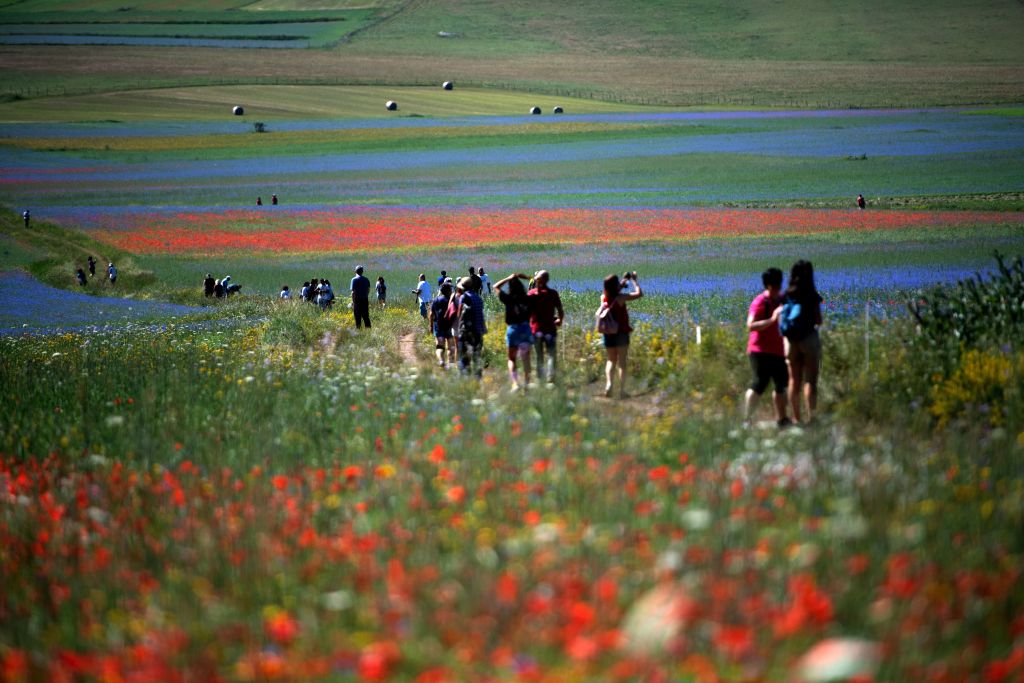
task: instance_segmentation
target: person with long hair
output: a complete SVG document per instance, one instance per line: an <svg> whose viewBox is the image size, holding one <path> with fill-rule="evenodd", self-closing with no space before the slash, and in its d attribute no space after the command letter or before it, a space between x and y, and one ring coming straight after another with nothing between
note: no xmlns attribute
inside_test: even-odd
<svg viewBox="0 0 1024 683"><path fill-rule="evenodd" d="M628 355L632 329L626 303L643 296L636 272L634 271L625 275L623 279L614 274L607 276L603 282L602 307L610 308L610 314L617 324L617 332L613 334L604 334L603 339L607 357L605 367L606 384L604 393L606 397L612 397L615 377L618 376L618 391L620 399L628 397L626 390ZM633 291L626 291L631 282Z"/></svg>
<svg viewBox="0 0 1024 683"><path fill-rule="evenodd" d="M814 420L817 401L817 385L821 363L821 343L818 328L822 323L821 297L816 288L813 266L809 261L799 260L792 266L787 288L784 294L782 317L787 317L787 311L791 311L792 323L779 324L784 336L784 349L789 371L788 396L794 422L801 422L801 393L807 402L807 423Z"/></svg>
<svg viewBox="0 0 1024 683"><path fill-rule="evenodd" d="M508 368L512 386L512 391L516 391L528 385L530 378L530 354L533 338L530 326L530 302L522 280L529 280L529 276L522 274L512 274L495 283L494 288L498 293L499 300L505 305L505 322L507 326L506 337L508 353ZM520 384L519 369L521 365L523 372L523 380ZM503 289L507 286L508 292Z"/></svg>

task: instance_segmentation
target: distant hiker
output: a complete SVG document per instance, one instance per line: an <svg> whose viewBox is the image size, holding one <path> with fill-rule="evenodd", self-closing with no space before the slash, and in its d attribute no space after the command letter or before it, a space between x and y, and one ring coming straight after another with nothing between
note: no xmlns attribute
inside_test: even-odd
<svg viewBox="0 0 1024 683"><path fill-rule="evenodd" d="M446 270L441 270L437 281L438 287L440 287L447 276Z"/></svg>
<svg viewBox="0 0 1024 683"><path fill-rule="evenodd" d="M216 282L210 273L207 273L203 281L204 291L204 296L209 298L213 296Z"/></svg>
<svg viewBox="0 0 1024 683"><path fill-rule="evenodd" d="M290 289L288 285L283 285L278 297L282 300L291 300L291 294Z"/></svg>
<svg viewBox="0 0 1024 683"><path fill-rule="evenodd" d="M117 275L118 273L116 268L112 262L108 264L107 273L108 271L108 279L113 287L116 283Z"/></svg>
<svg viewBox="0 0 1024 683"><path fill-rule="evenodd" d="M332 307L335 296L331 285L329 279L321 279L316 290L317 294L317 303L323 311Z"/></svg>
<svg viewBox="0 0 1024 683"><path fill-rule="evenodd" d="M463 293L459 300L458 315L458 353L461 372L465 374L472 372L478 377L482 377L482 361L483 339L487 331L484 314L482 299L474 292L469 289L470 283L469 278L463 278L459 281L457 289L461 289Z"/></svg>
<svg viewBox="0 0 1024 683"><path fill-rule="evenodd" d="M87 281L85 273L82 268L77 268L76 275L80 286L86 286Z"/></svg>
<svg viewBox="0 0 1024 683"><path fill-rule="evenodd" d="M278 205L278 198L276 194L273 194L271 200L272 205Z"/></svg>
<svg viewBox="0 0 1024 683"><path fill-rule="evenodd" d="M355 273L357 274L351 279L350 287L353 309L353 313L357 330L361 328L364 323L368 330L371 326L369 315L369 304L368 299L370 287L370 280L363 275L363 266L356 266Z"/></svg>
<svg viewBox="0 0 1024 683"><path fill-rule="evenodd" d="M412 290L412 293L417 296L420 314L424 319L428 318L428 306L431 302L431 290L429 284L427 283L425 274L421 273L416 288ZM445 277L438 285L440 286L443 284Z"/></svg>
<svg viewBox="0 0 1024 683"><path fill-rule="evenodd" d="M386 297L387 287L383 276L379 276L376 282L375 289L378 302L381 308L386 307Z"/></svg>
<svg viewBox="0 0 1024 683"><path fill-rule="evenodd" d="M480 278L483 286L481 293L484 297L491 295L492 290L491 282L489 276L485 272L484 267L478 267L478 273Z"/></svg>
<svg viewBox="0 0 1024 683"><path fill-rule="evenodd" d="M866 201L862 194L858 194L856 200L857 207L861 210L865 209L866 205Z"/></svg>
<svg viewBox="0 0 1024 683"><path fill-rule="evenodd" d="M556 366L556 351L557 335L564 318L564 310L558 292L548 287L550 276L547 270L540 270L535 277L535 287L529 290L527 295L530 303L530 325L537 357L537 374L548 382L553 382Z"/></svg>
<svg viewBox="0 0 1024 683"><path fill-rule="evenodd" d="M601 306L598 312L599 317L605 312L612 322L615 331L602 332L607 356L605 368L606 382L604 395L610 398L613 394L614 380L617 374L619 398L627 398L626 383L628 375L628 354L632 329L626 303L644 296L635 271L626 274L621 281L617 275L609 275L604 279ZM631 282L634 291L626 292Z"/></svg>
<svg viewBox="0 0 1024 683"><path fill-rule="evenodd" d="M768 268L762 275L763 291L754 298L749 307L747 319L747 328L749 332L747 351L753 375L753 379L744 397L744 421L749 423L759 397L764 393L770 383L774 383L774 403L776 422L780 428L790 424L786 408L786 399L789 375L785 357L783 338L779 331L778 322L781 311L781 290L783 279L782 271L777 268Z"/></svg>
<svg viewBox="0 0 1024 683"><path fill-rule="evenodd" d="M90 277L96 276L95 275L96 260L90 255L87 259L88 268Z"/></svg>
<svg viewBox="0 0 1024 683"><path fill-rule="evenodd" d="M478 276L474 267L470 266L468 270L471 290L475 293L481 295L483 287L482 279Z"/></svg>
<svg viewBox="0 0 1024 683"><path fill-rule="evenodd" d="M30 209L25 209L22 214L22 216L24 223L24 227L28 228L30 224Z"/></svg>
<svg viewBox="0 0 1024 683"><path fill-rule="evenodd" d="M789 370L788 394L794 422L801 422L801 391L807 400L807 422L813 421L815 415L817 398L817 384L821 362L821 342L817 328L822 322L821 304L823 300L815 286L813 266L809 261L799 260L792 267L779 316L779 329L784 338L784 348Z"/></svg>
<svg viewBox="0 0 1024 683"><path fill-rule="evenodd" d="M498 298L505 305L505 322L507 326L506 335L509 374L512 384L511 391L517 391L529 385L530 373L530 348L533 342L530 324L530 312L528 295L522 280L528 280L529 276L522 274L512 274L494 283ZM523 372L523 380L520 384L519 373L520 366ZM503 289L507 284L508 292ZM469 280L472 287L471 278L465 278Z"/></svg>
<svg viewBox="0 0 1024 683"><path fill-rule="evenodd" d="M215 281L214 292L214 298L224 298L225 292L222 280L218 279Z"/></svg>
<svg viewBox="0 0 1024 683"><path fill-rule="evenodd" d="M304 281L302 286L300 290L300 300L305 301L310 301L310 292L311 290L309 281Z"/></svg>
<svg viewBox="0 0 1024 683"><path fill-rule="evenodd" d="M452 302L453 286L450 278L446 278L442 284L438 296L431 302L428 320L435 340L435 354L440 367L445 368L454 363L456 358L456 351L453 330L453 320L449 313L449 307Z"/></svg>
<svg viewBox="0 0 1024 683"><path fill-rule="evenodd" d="M257 206L261 206L263 205L262 198L258 196L257 199L256 204Z"/></svg>

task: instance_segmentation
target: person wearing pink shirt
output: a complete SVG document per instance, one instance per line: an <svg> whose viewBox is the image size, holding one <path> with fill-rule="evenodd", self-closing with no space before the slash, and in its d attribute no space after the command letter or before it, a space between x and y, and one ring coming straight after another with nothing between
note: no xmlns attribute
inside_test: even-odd
<svg viewBox="0 0 1024 683"><path fill-rule="evenodd" d="M774 393L773 398L777 423L781 428L792 424L786 413L789 376L786 360L783 338L779 330L778 320L781 309L781 291L783 276L781 269L771 267L762 274L763 291L754 298L750 305L747 320L749 335L747 350L753 374L753 380L745 395L744 408L744 420L749 423L758 398L764 393L770 383L774 382Z"/></svg>

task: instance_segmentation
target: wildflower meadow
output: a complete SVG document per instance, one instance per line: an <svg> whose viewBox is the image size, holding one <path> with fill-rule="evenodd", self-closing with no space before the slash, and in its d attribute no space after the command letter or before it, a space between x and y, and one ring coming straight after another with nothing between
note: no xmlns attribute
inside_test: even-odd
<svg viewBox="0 0 1024 683"><path fill-rule="evenodd" d="M1024 137L1020 108L721 112L632 111L618 104L586 113L411 116L308 120L269 118L262 133L246 121L3 122L0 126L0 241L6 260L0 291L0 681L153 681L666 682L1003 682L1024 681L1024 241L1020 176ZM492 280L547 268L565 306L553 377L510 392L503 306L490 295L480 378L437 366L433 341L411 292L421 272L434 289L441 270L461 276L484 265ZM767 266L787 269L800 258L814 261L824 312L819 410L814 423L779 428L765 396L749 422L741 412L750 377L745 316ZM605 350L593 323L603 276L635 270L646 296L630 304L629 399L604 397ZM372 328L355 330L346 300L355 265L388 281L387 306L371 301ZM338 298L330 309L276 296L315 276L333 279ZM207 273L242 284L239 295L207 299L200 288ZM90 255L101 263L97 276L74 277ZM118 265L117 284L104 278L107 263Z"/></svg>

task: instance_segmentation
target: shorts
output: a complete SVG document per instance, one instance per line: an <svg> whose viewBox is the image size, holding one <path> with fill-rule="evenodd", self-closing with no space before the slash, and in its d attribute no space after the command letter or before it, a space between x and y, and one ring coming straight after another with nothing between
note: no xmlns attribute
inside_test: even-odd
<svg viewBox="0 0 1024 683"><path fill-rule="evenodd" d="M788 367L784 356L760 352L751 352L749 356L753 377L750 389L757 395L763 394L770 382L774 382L774 390L776 394L782 394L786 392L789 379Z"/></svg>
<svg viewBox="0 0 1024 683"><path fill-rule="evenodd" d="M613 348L628 347L630 344L630 332L620 332L615 334L607 334L603 335L605 348Z"/></svg>
<svg viewBox="0 0 1024 683"><path fill-rule="evenodd" d="M517 324L507 326L506 339L508 348L511 349L530 346L533 342L533 336L528 322L524 322Z"/></svg>
<svg viewBox="0 0 1024 683"><path fill-rule="evenodd" d="M436 320L433 325L433 334L438 340L445 339L449 339L453 337L453 332L451 327L447 325L439 324Z"/></svg>
<svg viewBox="0 0 1024 683"><path fill-rule="evenodd" d="M820 369L821 359L821 342L817 329L799 341L792 341L786 338L784 344L786 357L791 369L795 366L802 368L802 378L803 382L816 385Z"/></svg>
<svg viewBox="0 0 1024 683"><path fill-rule="evenodd" d="M553 351L556 349L557 339L557 333L545 333L541 331L533 332L534 339L534 343L539 349L542 347L549 351Z"/></svg>

